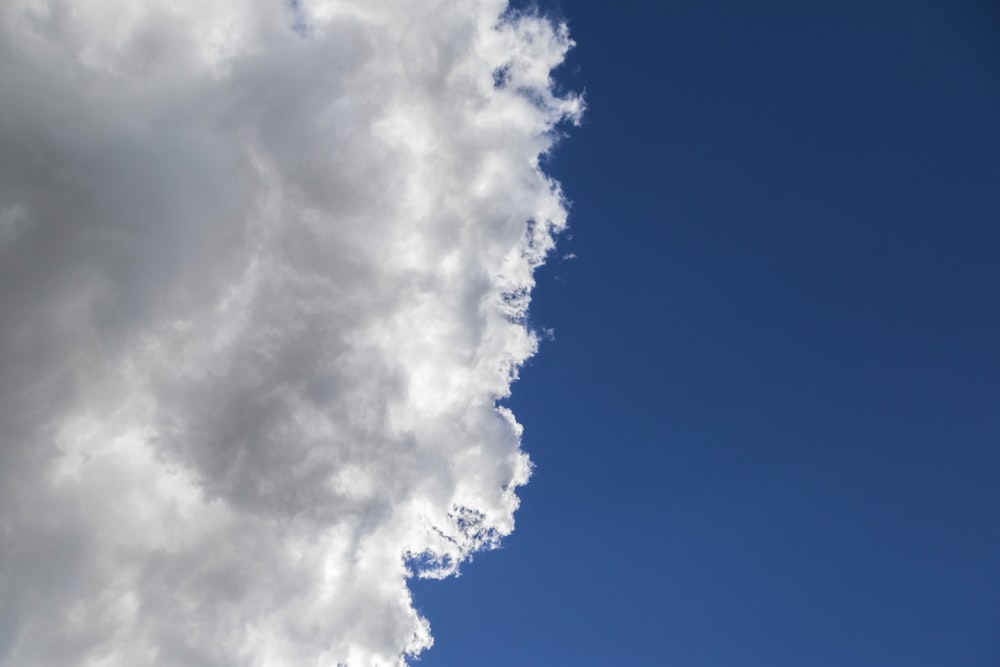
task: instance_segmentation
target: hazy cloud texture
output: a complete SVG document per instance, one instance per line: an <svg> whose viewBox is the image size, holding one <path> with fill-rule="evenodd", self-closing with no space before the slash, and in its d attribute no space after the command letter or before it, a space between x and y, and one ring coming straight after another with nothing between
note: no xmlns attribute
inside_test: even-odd
<svg viewBox="0 0 1000 667"><path fill-rule="evenodd" d="M428 624L413 608L405 579L416 566L426 576L446 576L476 549L488 548L512 530L517 489L531 469L513 415L495 405L538 342L524 321L534 270L549 251L566 215L559 187L538 168L560 121L578 118L580 99L554 93L550 77L571 44L564 28L536 16L513 14L498 0L362 0L264 1L4 0L0 13L0 665L12 667L265 667L398 665L432 644Z"/></svg>

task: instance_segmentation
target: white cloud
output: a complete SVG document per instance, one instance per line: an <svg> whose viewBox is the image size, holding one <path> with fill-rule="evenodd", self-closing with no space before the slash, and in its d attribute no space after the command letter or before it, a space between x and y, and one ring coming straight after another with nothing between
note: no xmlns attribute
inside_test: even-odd
<svg viewBox="0 0 1000 667"><path fill-rule="evenodd" d="M428 623L415 612L406 585L407 563L420 563L425 576L447 576L476 549L489 548L512 530L517 490L531 472L514 415L495 406L538 341L524 324L534 268L545 258L566 216L558 186L540 171L538 157L552 146L555 125L582 112L579 98L554 94L549 76L571 44L565 30L535 16L506 14L501 0L366 0L138 3L131 0L6 0L0 7L0 541L0 665L7 667L397 665L431 645Z"/></svg>

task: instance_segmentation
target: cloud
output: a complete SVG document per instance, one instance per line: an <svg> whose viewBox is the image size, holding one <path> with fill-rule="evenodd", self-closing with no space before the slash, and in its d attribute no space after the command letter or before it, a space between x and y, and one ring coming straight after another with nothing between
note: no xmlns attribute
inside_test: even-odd
<svg viewBox="0 0 1000 667"><path fill-rule="evenodd" d="M581 99L555 93L550 76L571 45L565 28L533 15L509 12L503 0L373 0L137 3L130 0L8 0L0 5L0 529L0 665L15 667L398 665L432 645L428 622L413 609L407 576L448 576L476 550L492 547L514 528L515 491L531 474L515 417L497 404L538 342L524 322L535 270L550 250L567 217L559 187L538 168L562 121L579 118Z"/></svg>

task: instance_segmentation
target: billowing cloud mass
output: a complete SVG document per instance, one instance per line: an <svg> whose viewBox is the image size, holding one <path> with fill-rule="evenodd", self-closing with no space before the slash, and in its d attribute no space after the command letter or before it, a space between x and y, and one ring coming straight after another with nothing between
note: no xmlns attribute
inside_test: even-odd
<svg viewBox="0 0 1000 667"><path fill-rule="evenodd" d="M216 0L4 0L0 5L0 665L7 667L264 667L400 665L432 644L428 622L416 613L405 581L410 575L447 576L474 551L491 547L512 530L517 488L531 471L513 415L496 405L538 342L525 321L534 268L544 259L567 216L558 186L538 168L562 121L578 118L580 98L555 92L549 76L571 45L565 29L537 16L508 12L504 0Z"/></svg>

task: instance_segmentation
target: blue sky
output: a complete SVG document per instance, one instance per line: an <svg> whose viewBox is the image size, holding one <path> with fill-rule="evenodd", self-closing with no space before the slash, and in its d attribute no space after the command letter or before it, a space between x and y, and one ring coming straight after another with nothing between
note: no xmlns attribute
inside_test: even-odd
<svg viewBox="0 0 1000 667"><path fill-rule="evenodd" d="M524 445L537 467L502 552L478 555L458 580L414 583L416 607L432 621L436 646L421 656L421 665L667 665L679 667L954 665L985 667L1000 664L1000 313L1000 12L988 2L912 1L611 3L568 0L545 9L565 18L577 45L559 74L566 87L587 92L588 112L547 164L573 203L568 232L558 250L578 258L552 261L539 273L531 320L557 334L525 368L509 402L525 427Z"/></svg>

